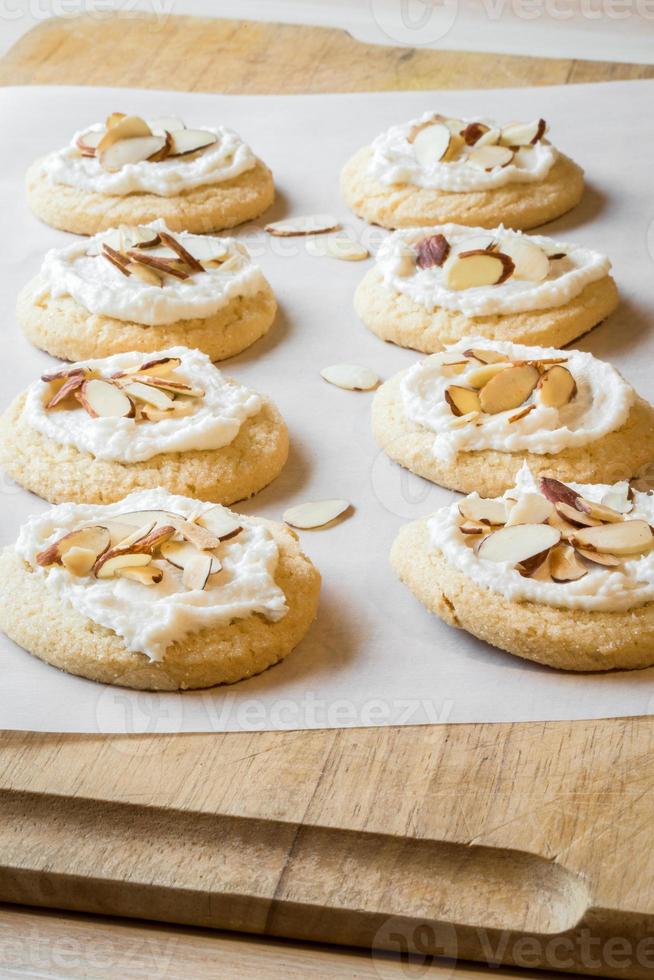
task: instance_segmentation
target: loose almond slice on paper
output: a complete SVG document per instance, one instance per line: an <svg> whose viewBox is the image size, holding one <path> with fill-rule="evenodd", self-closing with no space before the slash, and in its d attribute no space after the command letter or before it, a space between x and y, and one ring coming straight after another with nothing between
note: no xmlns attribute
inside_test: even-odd
<svg viewBox="0 0 654 980"><path fill-rule="evenodd" d="M208 555L210 562L210 574L214 574L222 569L222 565L219 559L215 556L199 550L193 545L186 541L168 541L163 544L160 549L161 555L174 566L182 570L186 569L199 555L202 556Z"/></svg>
<svg viewBox="0 0 654 980"><path fill-rule="evenodd" d="M619 523L606 524L581 529L575 533L572 543L577 547L606 554L630 556L641 554L650 550L654 544L654 536L648 522L638 519L623 521Z"/></svg>
<svg viewBox="0 0 654 980"><path fill-rule="evenodd" d="M177 129L170 133L172 139L169 156L185 156L207 148L217 142L217 135L208 131L200 129Z"/></svg>
<svg viewBox="0 0 654 980"><path fill-rule="evenodd" d="M320 371L321 378L334 385L347 390L365 391L374 389L379 383L380 379L371 369L349 364L337 364L325 368Z"/></svg>
<svg viewBox="0 0 654 980"><path fill-rule="evenodd" d="M92 551L98 558L110 545L111 541L109 532L106 527L94 525L80 528L66 534L35 556L37 564L46 567L53 564L61 563L63 555L73 548Z"/></svg>
<svg viewBox="0 0 654 980"><path fill-rule="evenodd" d="M333 499L313 502L309 502L292 507L286 510L283 515L283 520L292 526L302 529L313 529L329 524L345 513L351 506L348 501L340 499Z"/></svg>
<svg viewBox="0 0 654 980"><path fill-rule="evenodd" d="M135 567L142 567L150 564L152 560L152 556L145 553L130 553L128 552L115 555L100 564L96 563L95 572L95 577L99 579L108 579L114 577L119 570Z"/></svg>
<svg viewBox="0 0 654 980"><path fill-rule="evenodd" d="M542 375L537 385L539 401L546 407L559 408L569 403L575 396L577 392L577 386L574 378L568 369L560 365L554 365Z"/></svg>
<svg viewBox="0 0 654 980"><path fill-rule="evenodd" d="M339 226L339 220L331 214L313 214L311 215L304 215L286 219L271 223L265 226L265 231L273 236L282 237L290 237L302 235L319 234L335 231Z"/></svg>
<svg viewBox="0 0 654 980"><path fill-rule="evenodd" d="M367 259L370 253L364 246L349 238L343 237L329 237L326 242L326 248L327 254L334 258L345 261L359 261Z"/></svg>
<svg viewBox="0 0 654 980"><path fill-rule="evenodd" d="M600 525L601 521L595 519L588 514L584 513L576 507L562 501L558 501L555 505L557 513L567 521L579 527L592 527Z"/></svg>
<svg viewBox="0 0 654 980"><path fill-rule="evenodd" d="M82 577L88 575L91 571L98 557L95 551L84 547L72 547L62 554L61 563L70 573L78 577Z"/></svg>
<svg viewBox="0 0 654 980"><path fill-rule="evenodd" d="M182 583L190 590L204 590L211 572L212 566L214 560L211 555L198 552L185 566L182 575Z"/></svg>
<svg viewBox="0 0 654 980"><path fill-rule="evenodd" d="M450 385L444 392L445 398L452 412L456 416L463 416L475 412L481 411L480 396L476 390L458 385Z"/></svg>
<svg viewBox="0 0 654 980"><path fill-rule="evenodd" d="M421 240L416 247L417 255L416 264L419 268L424 269L436 266L437 267L442 267L450 252L450 244L443 234L437 233Z"/></svg>
<svg viewBox="0 0 654 980"><path fill-rule="evenodd" d="M477 553L479 557L493 562L502 563L506 562L512 565L522 564L544 554L558 543L560 539L560 532L556 529L547 524L521 524L504 527L486 537L478 546Z"/></svg>
<svg viewBox="0 0 654 980"><path fill-rule="evenodd" d="M122 390L130 397L146 403L160 410L164 411L173 407L174 401L166 392L162 390L135 380L122 384Z"/></svg>
<svg viewBox="0 0 654 980"><path fill-rule="evenodd" d="M98 159L101 167L108 172L117 172L127 165L136 164L153 158L165 147L166 141L164 137L151 135L121 140L113 143L107 148L103 150L98 150Z"/></svg>
<svg viewBox="0 0 654 980"><path fill-rule="evenodd" d="M225 541L237 535L242 529L242 525L237 516L221 506L216 506L201 514L194 522L215 536L218 541Z"/></svg>
<svg viewBox="0 0 654 980"><path fill-rule="evenodd" d="M465 356L474 358L481 363L488 364L504 363L508 365L511 363L508 357L504 354L493 349L479 348L464 350Z"/></svg>
<svg viewBox="0 0 654 980"><path fill-rule="evenodd" d="M546 522L552 515L554 511L554 505L540 494L536 493L526 493L521 495L511 508L507 522L507 526L522 524L534 524Z"/></svg>
<svg viewBox="0 0 654 980"><path fill-rule="evenodd" d="M128 274L133 276L145 284L157 287L163 287L163 282L161 276L152 268L145 266L141 262L133 261L128 264L125 268Z"/></svg>
<svg viewBox="0 0 654 980"><path fill-rule="evenodd" d="M616 567L622 564L622 560L616 556L609 554L603 554L598 552L586 550L582 548L577 547L577 553L587 561L600 566L607 567Z"/></svg>
<svg viewBox="0 0 654 980"><path fill-rule="evenodd" d="M505 524L507 520L507 502L500 498L482 498L473 496L463 498L458 505L460 515L467 520L489 525L495 525L500 526Z"/></svg>
<svg viewBox="0 0 654 980"><path fill-rule="evenodd" d="M500 144L507 147L532 145L541 140L545 133L547 128L545 120L539 119L524 123L513 123L502 128L500 138Z"/></svg>
<svg viewBox="0 0 654 980"><path fill-rule="evenodd" d="M115 570L115 577L124 578L135 581L146 586L150 586L161 583L163 576L163 570L158 567L150 564L140 567L120 567Z"/></svg>
<svg viewBox="0 0 654 980"><path fill-rule="evenodd" d="M86 370L78 369L67 376L63 383L51 398L46 402L45 406L46 410L50 410L61 404L70 396L79 389L84 382L87 376Z"/></svg>
<svg viewBox="0 0 654 980"><path fill-rule="evenodd" d="M522 405L534 390L540 377L537 369L529 364L510 366L490 380L482 389L479 396L482 411L493 414L514 409Z"/></svg>
<svg viewBox="0 0 654 980"><path fill-rule="evenodd" d="M574 548L567 544L559 544L549 552L549 569L552 580L559 583L575 581L580 579L588 574L588 569L578 558Z"/></svg>
<svg viewBox="0 0 654 980"><path fill-rule="evenodd" d="M514 157L514 152L509 147L494 145L483 145L477 147L471 151L466 160L467 163L476 168L484 171L489 172L497 168L502 168L510 164Z"/></svg>
<svg viewBox="0 0 654 980"><path fill-rule="evenodd" d="M499 285L511 276L514 267L511 259L502 253L483 250L472 250L454 254L444 265L444 279L446 287L452 290L462 290L475 287L491 285Z"/></svg>
<svg viewBox="0 0 654 980"><path fill-rule="evenodd" d="M510 257L514 264L513 278L520 280L538 282L542 281L548 276L550 268L549 258L541 248L525 237L508 237L502 239L500 246L502 252Z"/></svg>
<svg viewBox="0 0 654 980"><path fill-rule="evenodd" d="M438 122L423 128L418 132L413 140L413 145L416 158L421 167L428 168L445 157L453 139L453 135L447 125Z"/></svg>
<svg viewBox="0 0 654 980"><path fill-rule="evenodd" d="M76 394L87 413L93 418L114 417L118 418L122 417L129 418L134 416L135 412L134 404L129 397L116 385L109 381L98 379L85 380Z"/></svg>
<svg viewBox="0 0 654 980"><path fill-rule="evenodd" d="M103 131L90 131L80 135L76 140L76 144L83 156L91 157L95 156L98 145L102 141L104 135Z"/></svg>
<svg viewBox="0 0 654 980"><path fill-rule="evenodd" d="M504 362L498 362L489 364L485 364L468 372L466 376L466 384L478 390L484 387L497 374L511 366L509 361Z"/></svg>

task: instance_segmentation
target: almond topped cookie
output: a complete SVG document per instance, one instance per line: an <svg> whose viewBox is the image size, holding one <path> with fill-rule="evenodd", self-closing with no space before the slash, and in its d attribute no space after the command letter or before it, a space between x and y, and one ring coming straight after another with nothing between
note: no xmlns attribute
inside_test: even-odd
<svg viewBox="0 0 654 980"><path fill-rule="evenodd" d="M17 314L20 325L32 343L55 356L70 360L99 357L126 351L151 352L177 344L200 349L213 360L222 360L244 350L268 331L276 314L276 298L258 266L253 262L244 246L233 238L195 235L184 232L171 233L162 220L143 226L117 228L48 252L38 275L25 286L18 296Z"/></svg>
<svg viewBox="0 0 654 980"><path fill-rule="evenodd" d="M107 502L118 500L134 489L162 486L171 492L225 504L251 496L279 475L288 457L288 429L273 402L223 375L204 353L178 346L148 356L134 352L80 362L45 374L16 399L0 419L0 464L20 484L50 501Z"/></svg>
<svg viewBox="0 0 654 980"><path fill-rule="evenodd" d="M561 347L593 328L616 308L618 301L617 287L610 274L611 263L606 256L589 248L498 227L491 230L449 224L437 227L398 231L383 241L377 254L375 266L366 273L355 294L354 307L367 327L383 339L427 353L438 351L444 345L469 336L483 336L493 339Z"/></svg>
<svg viewBox="0 0 654 980"><path fill-rule="evenodd" d="M341 172L341 188L344 199L354 212L368 222L390 228L403 228L448 222L493 228L501 222L512 228L523 229L534 227L562 215L578 203L583 193L583 170L560 152L546 138L548 127L543 119L505 124L486 119L459 119L428 112L419 118L391 127L355 154Z"/></svg>
<svg viewBox="0 0 654 980"><path fill-rule="evenodd" d="M20 530L17 543L0 554L0 627L10 638L37 657L65 671L105 683L140 689L167 690L198 688L233 682L258 673L285 657L303 637L315 616L321 577L299 547L295 533L283 525L169 493L161 488L139 491L107 506L63 504L29 520Z"/></svg>
<svg viewBox="0 0 654 980"><path fill-rule="evenodd" d="M103 123L94 124L74 134L68 145L33 163L26 176L28 200L34 213L49 225L71 232L90 235L122 224L143 224L162 217L170 229L205 233L235 226L258 216L271 205L274 199L273 174L233 130L220 126L187 129L183 121L173 117L145 118L113 112Z"/></svg>
<svg viewBox="0 0 654 980"><path fill-rule="evenodd" d="M642 668L654 663L654 495L633 490L628 483L586 485L543 477L536 480L525 464L514 487L500 497L482 500L476 492L402 529L393 546L390 560L396 572L426 607L447 622L509 653L560 669L583 671Z"/></svg>
<svg viewBox="0 0 654 980"><path fill-rule="evenodd" d="M615 368L585 352L526 346L474 337L450 346L392 377L376 392L372 409L372 427L377 442L390 457L413 472L443 486L463 492L477 491L484 496L495 496L512 486L524 460L535 475L546 474L565 480L605 483L639 476L654 460L654 409L636 393Z"/></svg>

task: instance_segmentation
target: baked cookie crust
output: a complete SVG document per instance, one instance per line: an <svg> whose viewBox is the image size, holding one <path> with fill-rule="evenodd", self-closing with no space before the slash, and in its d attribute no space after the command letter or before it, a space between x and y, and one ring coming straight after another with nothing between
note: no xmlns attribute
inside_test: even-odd
<svg viewBox="0 0 654 980"><path fill-rule="evenodd" d="M55 298L48 294L39 299L42 288L40 280L37 276L20 291L17 301L17 319L26 337L37 347L65 360L78 361L133 351L148 353L178 345L200 349L214 361L224 360L244 350L267 333L275 318L277 307L275 296L267 282L261 290L251 297L236 297L210 317L202 319L181 320L171 324L151 326L90 313L70 296Z"/></svg>
<svg viewBox="0 0 654 980"><path fill-rule="evenodd" d="M276 479L286 462L289 448L288 430L282 417L272 401L265 399L261 411L243 422L233 442L219 449L163 453L143 462L127 463L99 459L72 446L53 442L20 419L27 396L20 394L0 418L0 464L16 482L52 503L68 502L106 504L120 500L134 490L163 487L171 493L226 505L250 497Z"/></svg>
<svg viewBox="0 0 654 980"><path fill-rule="evenodd" d="M40 159L32 164L26 175L27 201L35 215L51 227L82 235L90 235L122 225L143 225L161 217L170 231L185 231L204 234L230 228L256 218L273 204L275 193L272 172L259 158L254 168L230 180L194 188L183 194L167 197L149 193L135 193L119 196L104 195L53 182L42 172Z"/></svg>
<svg viewBox="0 0 654 980"><path fill-rule="evenodd" d="M392 547L390 561L397 575L426 607L449 625L463 629L489 644L514 655L558 669L573 671L601 671L644 668L654 664L654 602L627 611L609 612L564 609L531 602L514 602L477 585L448 563L441 552L430 548L427 521L421 520L407 525L401 530Z"/></svg>
<svg viewBox="0 0 654 980"><path fill-rule="evenodd" d="M385 185L366 173L372 150L366 146L356 152L342 170L340 183L342 196L352 211L369 223L392 229L441 224L452 222L463 225L495 228L500 224L518 230L530 229L561 216L577 205L582 197L584 185L583 169L561 153L544 180L532 183L514 183L489 190L469 192L448 192L418 187L408 183Z"/></svg>
<svg viewBox="0 0 654 980"><path fill-rule="evenodd" d="M643 398L637 398L624 425L602 437L583 446L573 446L554 454L539 454L520 451L513 453L489 450L460 451L452 461L442 461L432 454L434 434L428 429L407 419L403 413L400 387L402 376L407 372L401 372L380 386L374 397L371 415L372 431L377 442L389 457L412 472L442 486L464 493L476 491L483 497L497 497L515 485L517 473L525 461L536 478L545 474L564 482L612 484L638 475L654 461L654 409Z"/></svg>
<svg viewBox="0 0 654 980"><path fill-rule="evenodd" d="M617 286L609 275L587 285L578 296L563 306L521 313L470 317L458 311L439 308L430 311L404 295L387 287L379 270L372 268L367 272L357 288L354 299L355 311L366 326L381 339L426 353L433 353L468 336L480 336L495 340L504 340L536 346L562 347L591 330L616 309L619 300Z"/></svg>
<svg viewBox="0 0 654 980"><path fill-rule="evenodd" d="M296 535L282 524L258 519L269 528L279 548L279 561L274 579L285 594L289 611L283 619L274 623L257 614L220 626L205 629L171 645L161 662L151 662L145 654L130 652L118 635L86 618L48 589L11 547L0 554L0 575L3 585L0 595L0 628L14 641L36 657L62 670L103 683L143 690L169 691L203 688L233 683L261 672L286 657L305 635L316 615L320 585L320 574L301 550Z"/></svg>

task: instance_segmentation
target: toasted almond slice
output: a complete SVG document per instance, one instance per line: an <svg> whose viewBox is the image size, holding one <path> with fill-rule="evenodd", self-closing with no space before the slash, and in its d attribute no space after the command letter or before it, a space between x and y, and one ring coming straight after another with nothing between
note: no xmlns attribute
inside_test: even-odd
<svg viewBox="0 0 654 980"><path fill-rule="evenodd" d="M104 135L104 131L90 131L80 135L76 140L76 144L83 156L95 156L96 150Z"/></svg>
<svg viewBox="0 0 654 980"><path fill-rule="evenodd" d="M320 214L303 215L274 222L265 226L265 231L273 236L282 237L288 237L313 234L320 234L334 231L339 228L339 221L332 214Z"/></svg>
<svg viewBox="0 0 654 980"><path fill-rule="evenodd" d="M550 263L548 258L543 250L527 237L507 237L501 240L500 247L502 252L510 257L515 265L513 275L514 279L536 282L542 281L549 275Z"/></svg>
<svg viewBox="0 0 654 980"><path fill-rule="evenodd" d="M602 522L592 517L588 514L583 512L576 507L569 504L563 501L559 501L555 503L556 510L562 518L574 525L581 527L590 527L597 526Z"/></svg>
<svg viewBox="0 0 654 980"><path fill-rule="evenodd" d="M145 284L163 288L163 282L161 277L154 269L144 265L140 262L132 261L125 268L129 275L132 275Z"/></svg>
<svg viewBox="0 0 654 980"><path fill-rule="evenodd" d="M131 535L99 556L93 568L94 575L99 578L109 577L114 574L114 569L123 566L113 563L119 558L126 556L141 556L147 558L147 561L126 563L125 568L131 564L140 565L147 564L151 559L153 554L163 543L171 538L177 529L171 525L156 526L147 533L141 535L135 539L135 535ZM105 565L109 565L110 570L106 573L103 572Z"/></svg>
<svg viewBox="0 0 654 980"><path fill-rule="evenodd" d="M550 564L549 560L550 552L546 552L544 555L540 555L517 566L519 572L524 576L536 581L551 582L552 580L550 572Z"/></svg>
<svg viewBox="0 0 654 980"><path fill-rule="evenodd" d="M437 233L421 240L416 246L417 258L415 263L419 268L424 269L429 268L434 266L441 267L447 259L450 252L450 244L444 235Z"/></svg>
<svg viewBox="0 0 654 980"><path fill-rule="evenodd" d="M577 509L599 522L606 523L616 523L623 520L623 515L611 507L603 503L592 501L580 496L576 502Z"/></svg>
<svg viewBox="0 0 654 980"><path fill-rule="evenodd" d="M507 420L510 425L522 419L528 415L536 408L535 404L531 403L521 410L515 414L511 415Z"/></svg>
<svg viewBox="0 0 654 980"><path fill-rule="evenodd" d="M287 509L283 515L283 520L292 526L302 529L314 529L329 524L345 513L351 506L348 501L340 499L330 499L321 501L307 502Z"/></svg>
<svg viewBox="0 0 654 980"><path fill-rule="evenodd" d="M238 534L242 529L242 525L237 516L227 509L219 505L217 505L202 513L194 522L213 534L220 541L228 540Z"/></svg>
<svg viewBox="0 0 654 980"><path fill-rule="evenodd" d="M637 555L649 551L654 544L654 536L650 527L646 521L638 519L632 519L610 524L605 524L581 529L575 533L572 542L575 546L587 550L619 556Z"/></svg>
<svg viewBox="0 0 654 980"><path fill-rule="evenodd" d="M523 493L510 509L506 526L521 524L534 524L547 522L554 512L553 504L540 494L536 493Z"/></svg>
<svg viewBox="0 0 654 980"><path fill-rule="evenodd" d="M633 502L630 498L630 489L628 481L624 481L615 485L602 497L602 503L623 515L630 512L633 508Z"/></svg>
<svg viewBox="0 0 654 980"><path fill-rule="evenodd" d="M130 530L129 525L113 525L109 522L108 530L112 536L112 542L117 537L114 547L119 546L120 551L126 550L130 548L138 542L141 542L149 536L156 526L156 520L149 518L139 527L134 530ZM120 528L122 527L124 531L126 528L126 533L121 533Z"/></svg>
<svg viewBox="0 0 654 980"><path fill-rule="evenodd" d="M203 590L211 573L212 564L213 560L212 556L198 551L195 556L191 558L185 566L182 575L182 583L190 590Z"/></svg>
<svg viewBox="0 0 654 980"><path fill-rule="evenodd" d="M367 259L371 253L362 245L351 239L346 237L329 237L326 241L326 248L327 254L334 258L345 261L359 261Z"/></svg>
<svg viewBox="0 0 654 980"><path fill-rule="evenodd" d="M95 551L87 548L77 547L72 547L62 555L61 563L70 573L78 577L82 577L89 574L93 567L98 556Z"/></svg>
<svg viewBox="0 0 654 980"><path fill-rule="evenodd" d="M480 397L479 393L474 389L458 385L451 385L445 389L444 396L452 412L456 416L461 416L466 415L472 412L478 412L481 410Z"/></svg>
<svg viewBox="0 0 654 980"><path fill-rule="evenodd" d="M507 520L507 502L501 498L481 498L477 496L469 496L463 498L458 505L459 512L464 519L488 525L499 526L504 525Z"/></svg>
<svg viewBox="0 0 654 980"><path fill-rule="evenodd" d="M509 358L504 354L489 348L476 348L464 351L465 356L474 358L481 363L486 364L504 363L507 364L511 363Z"/></svg>
<svg viewBox="0 0 654 980"><path fill-rule="evenodd" d="M200 272L204 271L202 265L198 259L194 256L176 239L171 235L161 230L160 237L164 245L169 247L181 260L187 264L192 271Z"/></svg>
<svg viewBox="0 0 654 980"><path fill-rule="evenodd" d="M102 418L106 417L125 418L133 417L135 413L134 405L130 398L117 385L110 381L99 379L84 380L76 395L87 412L92 418Z"/></svg>
<svg viewBox="0 0 654 980"><path fill-rule="evenodd" d="M552 580L559 583L576 581L588 575L588 569L578 558L574 548L568 544L561 543L551 549L549 556L549 569Z"/></svg>
<svg viewBox="0 0 654 980"><path fill-rule="evenodd" d="M531 394L536 386L540 377L538 371L533 366L525 364L510 366L490 380L482 389L479 396L482 411L493 414L514 409L522 405Z"/></svg>
<svg viewBox="0 0 654 980"><path fill-rule="evenodd" d="M179 118L172 116L161 116L148 120L148 125L152 131L162 134L166 132L172 133L186 128L184 123Z"/></svg>
<svg viewBox="0 0 654 980"><path fill-rule="evenodd" d="M421 167L428 168L444 158L453 139L453 135L448 126L441 122L437 122L421 129L415 136L413 140L413 145L416 158Z"/></svg>
<svg viewBox="0 0 654 980"><path fill-rule="evenodd" d="M604 554L597 552L586 550L582 548L577 548L577 553L586 560L594 564L607 567L616 567L622 564L622 560L616 556L609 554Z"/></svg>
<svg viewBox="0 0 654 980"><path fill-rule="evenodd" d="M174 370L180 367L182 362L180 357L164 357L153 359L145 362L137 369L138 373L142 373L154 377L163 377L167 376Z"/></svg>
<svg viewBox="0 0 654 980"><path fill-rule="evenodd" d="M563 539L570 541L572 537L578 529L578 525L568 522L555 508L554 511L547 520L547 523L559 530Z"/></svg>
<svg viewBox="0 0 654 980"><path fill-rule="evenodd" d="M467 124L460 134L463 138L466 144L472 146L476 144L485 133L489 132L490 128L485 124L477 122L473 122Z"/></svg>
<svg viewBox="0 0 654 980"><path fill-rule="evenodd" d="M130 263L128 259L107 243L105 241L102 246L101 256L107 260L123 274L128 278L130 274L128 267Z"/></svg>
<svg viewBox="0 0 654 980"><path fill-rule="evenodd" d="M502 168L510 164L514 157L514 152L507 147L496 145L481 145L472 150L465 162L476 168L489 172L497 168Z"/></svg>
<svg viewBox="0 0 654 980"><path fill-rule="evenodd" d="M63 402L82 386L87 376L85 369L78 369L66 376L63 383L45 405L46 410L51 410Z"/></svg>
<svg viewBox="0 0 654 980"><path fill-rule="evenodd" d="M129 258L135 260L144 265L150 266L154 269L183 280L189 278L189 272L181 267L181 263L179 259L166 259L148 252L144 253L136 249L130 249L126 252Z"/></svg>
<svg viewBox="0 0 654 980"><path fill-rule="evenodd" d="M112 578L120 570L132 567L142 567L150 564L152 560L152 556L144 553L120 553L107 559L99 565L96 561L95 572L95 577L99 579L105 579Z"/></svg>
<svg viewBox="0 0 654 980"><path fill-rule="evenodd" d="M86 373L88 369L76 367L75 368L68 367L52 372L48 372L41 375L40 380L48 383L63 380L78 374L80 371Z"/></svg>
<svg viewBox="0 0 654 980"><path fill-rule="evenodd" d="M217 142L217 135L208 131L200 129L177 129L170 133L172 140L172 144L169 153L170 156L184 156L206 149Z"/></svg>
<svg viewBox="0 0 654 980"><path fill-rule="evenodd" d="M500 138L500 144L505 147L533 145L542 139L546 131L546 122L542 118L525 123L513 123L502 128Z"/></svg>
<svg viewBox="0 0 654 980"><path fill-rule="evenodd" d="M510 361L501 361L495 363L485 364L477 368L474 368L466 374L466 384L478 390L482 388L497 374L511 366Z"/></svg>
<svg viewBox="0 0 654 980"><path fill-rule="evenodd" d="M467 425L474 423L478 420L481 413L477 411L472 411L460 416L454 416L450 419L448 419L448 427L451 429L456 429L465 427Z"/></svg>
<svg viewBox="0 0 654 980"><path fill-rule="evenodd" d="M537 386L539 399L542 404L548 407L559 408L569 403L575 396L577 392L577 386L574 378L568 369L560 365L554 365L545 372L540 379Z"/></svg>
<svg viewBox="0 0 654 980"><path fill-rule="evenodd" d="M477 553L479 557L489 561L514 565L521 564L534 559L538 556L543 555L560 541L560 532L548 524L537 524L521 524L504 527L489 535L478 546Z"/></svg>
<svg viewBox="0 0 654 980"><path fill-rule="evenodd" d="M64 535L35 556L37 564L44 567L54 564L59 564L66 553L73 548L92 551L98 558L110 545L110 534L106 527L93 525L77 529Z"/></svg>
<svg viewBox="0 0 654 980"><path fill-rule="evenodd" d="M107 120L107 129L97 147L97 156L101 155L117 143L131 139L139 139L152 137L152 133L148 125L141 117L118 114L112 114Z"/></svg>
<svg viewBox="0 0 654 980"><path fill-rule="evenodd" d="M375 388L379 383L380 379L371 369L349 364L337 364L325 368L320 371L321 377L331 384L347 390L365 391Z"/></svg>
<svg viewBox="0 0 654 980"><path fill-rule="evenodd" d="M105 123L105 129L110 129L116 126L122 120L127 118L126 113L117 112L113 112L106 118Z"/></svg>
<svg viewBox="0 0 654 980"><path fill-rule="evenodd" d="M173 407L174 401L165 391L146 384L140 381L130 381L121 385L123 391L132 398L146 403L164 411Z"/></svg>
<svg viewBox="0 0 654 980"><path fill-rule="evenodd" d="M186 520L182 520L177 525L177 530L181 535L185 541L189 542L201 551L207 551L218 547L221 539L209 529L197 523Z"/></svg>
<svg viewBox="0 0 654 980"><path fill-rule="evenodd" d="M445 286L452 290L459 290L488 285L498 285L505 281L513 272L513 262L509 257L499 252L490 252L486 250L472 250L454 254L448 259L443 268Z"/></svg>
<svg viewBox="0 0 654 980"><path fill-rule="evenodd" d="M149 564L144 567L120 567L115 570L115 577L126 578L147 586L158 584L163 580L163 570L159 567Z"/></svg>
<svg viewBox="0 0 654 980"><path fill-rule="evenodd" d="M113 143L105 149L98 149L97 156L101 167L108 172L116 172L128 165L135 164L155 157L166 145L165 137L149 135L127 139L122 139Z"/></svg>
<svg viewBox="0 0 654 980"><path fill-rule="evenodd" d="M565 484L553 478L543 477L540 480L540 490L546 498L556 505L560 502L568 504L572 508L576 509L578 500L580 495Z"/></svg>
<svg viewBox="0 0 654 980"><path fill-rule="evenodd" d="M200 555L204 556L207 552L200 551L193 545L187 541L167 541L161 547L160 552L162 556L174 566L183 570ZM210 575L218 572L222 567L220 560L215 556L210 555Z"/></svg>

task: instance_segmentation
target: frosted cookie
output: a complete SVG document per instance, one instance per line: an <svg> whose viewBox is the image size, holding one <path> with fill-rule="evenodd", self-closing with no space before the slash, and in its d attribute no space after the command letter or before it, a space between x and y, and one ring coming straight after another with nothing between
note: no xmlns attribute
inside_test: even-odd
<svg viewBox="0 0 654 980"><path fill-rule="evenodd" d="M456 626L507 652L560 669L583 671L641 668L654 665L654 537L650 526L654 521L654 495L632 491L627 483L600 485L564 484L546 477L536 482L525 465L514 488L501 497L483 501L475 493L401 529L392 549L391 562L396 572L423 604L451 626Z"/></svg>
<svg viewBox="0 0 654 980"><path fill-rule="evenodd" d="M79 360L132 351L150 352L177 345L199 348L213 360L223 360L245 349L266 333L274 320L277 300L258 266L252 262L244 246L235 239L192 235L183 232L172 235L161 220L146 226L117 228L47 253L39 274L24 287L17 300L17 317L26 336L36 346L59 358Z"/></svg>
<svg viewBox="0 0 654 980"><path fill-rule="evenodd" d="M147 120L114 112L103 124L96 124L76 133L68 145L34 162L26 176L28 201L35 215L50 225L73 233L92 235L123 223L135 225L163 218L170 229L204 233L229 228L259 216L275 200L272 173L235 132L224 127L186 128L180 119L165 117Z"/></svg>
<svg viewBox="0 0 654 980"><path fill-rule="evenodd" d="M272 401L223 376L202 352L179 347L159 352L153 359L133 352L79 363L45 375L17 398L0 419L0 465L23 486L52 502L106 503L121 499L132 490L162 486L174 493L225 504L251 496L279 475L288 455L287 427Z"/></svg>
<svg viewBox="0 0 654 980"><path fill-rule="evenodd" d="M585 483L605 483L639 476L654 460L654 409L642 399L612 366L580 351L530 347L478 338L457 343L389 379L376 393L372 409L372 427L377 442L391 458L413 472L443 486L466 493L475 490L484 496L496 496L512 486L524 460L535 475L547 474L565 481L573 478Z"/></svg>
<svg viewBox="0 0 654 980"><path fill-rule="evenodd" d="M584 247L558 242L542 236L529 236L500 227L490 231L449 224L439 227L396 232L381 243L374 267L369 270L355 292L355 309L367 327L383 339L430 354L464 337L479 336L521 343L561 347L593 328L616 308L618 301L617 287L610 274L611 264L605 255Z"/></svg>
<svg viewBox="0 0 654 980"><path fill-rule="evenodd" d="M341 192L349 207L367 222L390 228L403 228L448 222L493 228L501 222L512 228L523 229L534 227L560 216L575 206L582 197L584 183L582 169L545 139L547 127L543 119L501 126L493 121L455 119L427 112L421 117L391 128L377 137L370 146L359 150L343 169L341 177Z"/></svg>
<svg viewBox="0 0 654 980"><path fill-rule="evenodd" d="M37 657L65 671L105 683L141 689L164 690L199 688L234 682L258 673L287 656L304 636L316 614L321 577L300 548L295 534L282 524L238 514L158 489L134 492L120 502L108 506L63 504L29 520L20 530L16 546L5 549L0 558L0 627L10 638Z"/></svg>

